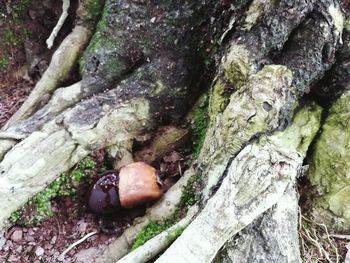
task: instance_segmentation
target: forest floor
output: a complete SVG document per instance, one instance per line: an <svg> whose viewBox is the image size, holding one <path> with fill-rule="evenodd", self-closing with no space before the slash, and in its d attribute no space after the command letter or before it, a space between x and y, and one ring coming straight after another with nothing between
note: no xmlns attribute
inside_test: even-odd
<svg viewBox="0 0 350 263"><path fill-rule="evenodd" d="M86 196L92 181L96 179L100 171L111 168L103 150L90 156L97 163L92 174L88 181L83 181L77 188L79 194L64 196L57 196L49 200L53 216L48 216L32 224L24 223L24 217L31 217L35 212L35 207L28 205L17 221L6 233L4 238L0 239L0 256L3 262L55 262L59 259L59 255L70 245L90 233L96 233L67 253L63 262L88 262L91 257L110 243L139 216L144 214L146 206L130 210L124 210L117 214L106 218L101 218L89 212L86 206ZM61 12L61 2L52 0L39 1L19 0L8 1L0 0L0 129L20 106L33 88L36 82L47 67L54 50L48 50L45 43ZM308 228L300 230L302 241L301 246L304 251L305 262L326 262L325 257L318 246L324 247L334 259L334 247L338 247L339 260L345 257L347 240L335 240L331 242L323 242L328 238L323 228L314 224L309 224ZM176 149L154 164L161 173L165 186L165 190L169 189L180 177L191 158L190 151L186 149ZM57 38L57 44L68 34L74 19L70 18ZM318 243L313 242L310 238L304 236L308 230L317 232ZM74 74L68 82L74 82L79 77ZM302 198L306 188L301 185L300 189ZM77 1L73 1L73 11Z"/></svg>
<svg viewBox="0 0 350 263"><path fill-rule="evenodd" d="M64 258L64 262L87 262L91 253L95 254L97 249L101 249L121 234L123 229L132 223L134 218L144 214L145 207L134 209L130 211L122 211L116 215L103 220L87 210L85 196L88 191L89 185L85 183L79 187L80 194L63 197L57 197L50 200L53 216L48 216L37 222L30 224L18 222L7 231L4 238L0 240L0 256L3 262L56 262L59 256L67 247L87 234L93 232L97 233L78 246L71 250ZM20 106L33 88L36 82L47 67L54 50L48 50L45 43L61 12L61 1L37 1L21 0L11 1L0 0L0 129ZM164 157L162 161L157 164L163 168L163 179L168 176L167 189L179 178L179 167L185 168L185 160L178 152L173 152L169 155ZM35 208L29 205L25 210L25 214L21 218L34 216ZM60 42L69 31L62 29L56 42ZM72 21L67 20L65 28L71 28ZM97 172L90 179L97 177ZM74 81L75 75L70 81ZM106 164L105 159L101 162Z"/></svg>

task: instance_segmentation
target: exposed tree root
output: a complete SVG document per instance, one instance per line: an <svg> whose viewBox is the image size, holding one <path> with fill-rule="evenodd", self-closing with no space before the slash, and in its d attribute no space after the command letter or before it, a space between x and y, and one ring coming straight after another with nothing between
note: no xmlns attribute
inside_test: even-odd
<svg viewBox="0 0 350 263"><path fill-rule="evenodd" d="M332 235L330 235L326 226L326 225L318 223L314 220L308 218L301 214L301 211L299 211L299 233L301 246L301 250L303 258L306 262L336 262L336 263L340 262L340 256L338 252L337 246Z"/></svg>
<svg viewBox="0 0 350 263"><path fill-rule="evenodd" d="M48 48L49 48L50 50L53 45L53 43L58 33L62 27L65 21L68 16L68 11L70 4L70 0L63 0L62 11L62 13L57 23L49 37L46 42Z"/></svg>
<svg viewBox="0 0 350 263"><path fill-rule="evenodd" d="M183 188L187 183L190 177L194 175L194 170L188 169L176 184L154 205L147 210L145 216L136 219L133 225L129 228L124 231L124 233L113 242L99 255L97 257L93 262L108 263L112 263L118 260L128 253L130 248L134 242L136 237L141 230L150 222L155 221L164 220L175 212L177 206L180 202L181 197ZM142 247L139 248L142 250Z"/></svg>
<svg viewBox="0 0 350 263"><path fill-rule="evenodd" d="M277 203L283 195L289 185L293 184L301 167L309 145L319 128L321 114L321 110L310 105L300 110L294 120L293 124L284 131L267 137L260 138L259 142L248 145L240 152L230 165L226 176L217 192L210 198L201 212L186 229L183 233L162 255L156 262L167 262L176 257L178 262L211 262L228 239L239 232L263 213Z"/></svg>
<svg viewBox="0 0 350 263"><path fill-rule="evenodd" d="M286 218L286 214L278 214L283 200L293 187L302 165L308 146L319 128L321 110L316 104L308 104L298 109L298 100L308 89L310 85L321 78L334 62L334 54L341 40L341 29L342 14L336 0L296 1L296 7L291 8L290 1L268 1L266 6L261 7L261 1L252 1L243 27L233 34L210 93L210 124L198 162L198 169L202 180L203 192L198 215L175 242L160 257L157 262L196 262L205 263L219 258L218 254L224 245L250 224L255 224L265 212L267 220ZM73 165L81 158L98 147L116 147L117 151L127 156L130 151L132 141L146 130L156 128L159 120L179 120L190 106L184 101L194 94L196 79L189 81L187 76L198 70L196 63L201 57L194 57L187 47L177 49L177 40L193 33L182 29L191 25L191 31L204 21L192 19L193 6L186 0L179 8L178 17L165 3L161 10L171 25L180 24L175 41L161 43L158 37L159 32L169 35L176 34L168 29L166 23L139 29L135 25L148 15L148 9L138 2L133 5L124 5L124 12L115 11L113 3L109 2L108 8L93 43L98 46L105 36L109 36L107 49L90 49L86 54L84 73L89 77L82 82L55 92L50 102L33 114L46 95L51 95L68 73L76 59L66 63L63 70L57 68L56 62L63 58L58 53L52 62L53 73L49 80L43 78L42 88L37 88L1 134L0 157L12 146L17 143L6 155L0 164L0 200L0 225L17 208L59 174ZM179 183L159 202L151 208L100 255L96 262L112 262L127 254L137 234L150 220L162 220L175 209L181 195L181 184L189 178L187 172ZM147 254L151 259L169 243L165 242L167 233L163 233L131 254L125 260ZM286 258L299 258L293 252L296 246L296 239L269 236L276 246L277 262L287 242L294 243ZM145 35L160 45L150 50L144 42ZM90 31L76 33L82 46ZM305 235L315 246L318 240L308 231ZM71 51L67 44L64 53L78 56L79 50ZM142 57L144 50L148 51L145 63ZM90 85L83 91L81 84L85 82ZM160 246L153 246L158 239L162 241ZM191 38L189 42L197 44L198 39ZM227 253L238 255L234 248ZM277 222L273 229L282 227ZM88 94L95 95L84 101ZM279 56L269 56L277 51ZM77 96L65 96L71 92ZM249 247L241 249L249 253ZM223 41L230 35L227 31ZM116 67L110 71L111 64Z"/></svg>
<svg viewBox="0 0 350 263"><path fill-rule="evenodd" d="M241 262L247 263L255 261L257 259L262 259L266 262L301 262L300 257L297 226L298 224L298 195L294 186L291 184L276 205L275 205L243 230L229 240L220 250L214 261L218 263L228 263Z"/></svg>
<svg viewBox="0 0 350 263"><path fill-rule="evenodd" d="M13 115L2 129L5 130L18 121L28 117L34 113L37 109L48 101L53 91L59 87L59 85L67 79L72 71L83 51L89 42L90 39L93 32L93 28L90 20L90 23L81 23L85 18L81 16L80 21L78 21L72 32L64 39L53 55L49 66L34 88L30 95L17 112ZM69 1L65 0L63 4L64 9L69 7ZM79 8L82 9L84 5L84 0ZM63 17L67 15L63 11Z"/></svg>
<svg viewBox="0 0 350 263"><path fill-rule="evenodd" d="M171 244L178 236L187 226L191 221L195 215L198 210L198 207L191 207L184 218L170 228L163 232L159 234L155 237L145 243L144 245L129 253L118 261L120 263L145 263L154 258Z"/></svg>

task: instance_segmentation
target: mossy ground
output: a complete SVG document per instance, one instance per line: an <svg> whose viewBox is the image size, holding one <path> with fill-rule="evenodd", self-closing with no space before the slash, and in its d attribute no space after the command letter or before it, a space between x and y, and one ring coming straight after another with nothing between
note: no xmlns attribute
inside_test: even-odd
<svg viewBox="0 0 350 263"><path fill-rule="evenodd" d="M10 1L6 4L1 3L0 10L0 73L8 70L11 65L16 63L17 56L14 56L18 47L22 45L27 36L31 34L31 31L23 25L25 20L30 2L30 0L19 0L15 1Z"/></svg>
<svg viewBox="0 0 350 263"><path fill-rule="evenodd" d="M79 185L83 183L91 183L92 179L97 172L101 172L104 168L97 169L96 161L89 157L87 157L82 160L71 170L65 173L48 185L46 189L32 197L23 207L23 208L13 213L12 214L9 219L12 224L18 223L27 225L31 224L38 225L44 218L54 215L51 205L51 201L55 198L63 198L68 196L75 197L78 191Z"/></svg>
<svg viewBox="0 0 350 263"><path fill-rule="evenodd" d="M182 194L180 201L175 210L174 213L164 220L151 222L146 226L143 229L138 235L131 249L133 250L141 246L149 240L169 228L177 222L187 213L188 207L194 205L198 201L197 186L196 184L199 178L199 175L193 175L189 180L187 184L183 189ZM176 232L176 237L180 236L184 229L179 227Z"/></svg>

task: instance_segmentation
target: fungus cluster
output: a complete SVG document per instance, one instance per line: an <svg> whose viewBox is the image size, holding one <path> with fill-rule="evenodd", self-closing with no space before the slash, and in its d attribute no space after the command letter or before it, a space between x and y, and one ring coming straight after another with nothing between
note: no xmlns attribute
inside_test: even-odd
<svg viewBox="0 0 350 263"><path fill-rule="evenodd" d="M115 212L122 208L132 208L142 204L154 201L160 198L163 193L161 188L159 182L156 170L151 166L142 162L136 162L122 167L119 173L115 170L105 171L96 181L91 189L88 199L88 205L90 210L96 213L103 214L107 214Z"/></svg>

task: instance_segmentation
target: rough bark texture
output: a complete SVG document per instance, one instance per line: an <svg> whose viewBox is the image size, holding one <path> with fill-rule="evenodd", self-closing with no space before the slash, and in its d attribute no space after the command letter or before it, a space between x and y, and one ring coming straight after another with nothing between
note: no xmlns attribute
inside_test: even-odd
<svg viewBox="0 0 350 263"><path fill-rule="evenodd" d="M263 215L256 219L254 223L248 226L238 234L232 237L223 247L219 252L214 262L220 263L247 262L301 262L298 239L298 195L293 185L290 185L277 204L263 214Z"/></svg>
<svg viewBox="0 0 350 263"><path fill-rule="evenodd" d="M314 199L310 202L313 209L312 214L316 221L326 224L328 227L337 231L346 231L350 229L349 198L350 186L350 182L348 174L349 166L349 123L348 118L350 110L349 106L350 96L349 92L350 86L350 69L349 65L350 51L350 33L344 30L343 40L344 44L337 54L338 60L329 72L325 75L325 81L316 86L313 90L319 97L320 101L326 105L332 104L322 126L321 133L315 142L309 161L310 166L309 177L311 182L315 187L314 194L309 197Z"/></svg>
<svg viewBox="0 0 350 263"><path fill-rule="evenodd" d="M325 121L322 127L322 133L317 140L314 147L314 152L311 158L310 163L309 177L313 185L317 186L317 195L319 196L314 198L313 203L314 208L313 215L318 222L326 223L327 226L340 231L345 231L350 229L350 180L348 174L349 168L349 153L348 149L350 145L349 131L350 125L349 121L350 105L350 92L348 91L333 104Z"/></svg>
<svg viewBox="0 0 350 263"><path fill-rule="evenodd" d="M319 128L321 109L315 105L305 107L298 112L292 125L284 131L268 137L262 137L258 142L247 145L234 159L228 169L227 174L218 190L209 200L201 212L186 229L183 233L162 255L156 262L167 262L176 257L178 262L211 262L215 257L220 249L228 240L254 221L259 216L278 202L288 187L292 187L301 167L309 145ZM298 239L293 240L292 246L298 247ZM274 248L279 249L286 245L281 235L280 241L284 246ZM279 236L277 232L274 237L278 240ZM293 217L291 222L293 226Z"/></svg>
<svg viewBox="0 0 350 263"><path fill-rule="evenodd" d="M262 258L278 262L294 262L300 260L297 252L295 182L309 145L320 127L321 108L301 98L310 91L311 86L321 79L335 61L337 50L343 42L343 14L337 0L304 1L304 0L239 1L230 8L226 1L107 1L93 37L81 60L82 80L68 87L57 89L58 81L63 77L54 57L50 67L56 67L54 74L61 77L40 95L49 95L50 100L36 111L40 99L27 101L31 106L24 106L0 133L0 229L11 212L19 208L33 195L96 148L110 147L128 156L134 141L144 132L156 128L159 124L180 122L201 92L211 70L207 70L212 61L207 59L219 46L210 39L219 40L222 58L209 92L209 123L203 147L196 165L202 187L200 212L184 232L162 255L156 262L259 261ZM159 211L154 217L148 215L137 222L103 252L95 262L112 262L125 255L138 232L152 219L164 219L172 209L162 207L163 200L152 211ZM345 59L331 69L337 72L347 72ZM291 229L287 236L271 234L289 226ZM169 205L174 208L179 199L180 188L176 188L178 198ZM327 94L327 87L320 88L322 94ZM236 245L242 237L245 241L241 246ZM349 40L344 36L345 47ZM343 106L341 113L348 114ZM220 22L226 26L224 33ZM150 249L148 244L142 253Z"/></svg>
<svg viewBox="0 0 350 263"><path fill-rule="evenodd" d="M198 52L192 52L200 39L197 33L203 20L208 3L204 2L199 6L194 3L172 4L168 2L146 5L142 2L133 4L122 2L107 1L102 18L98 25L97 30L84 55L82 82L57 91L47 105L28 119L15 123L4 130L0 144L4 158L0 164L2 185L1 195L5 199L0 217L2 222L36 192L41 190L56 177L94 149L115 145L124 145L146 130L166 121L175 122L184 115L191 101L186 99L188 94L193 93L199 85L198 78L195 83L193 77L203 66L203 59ZM145 22L151 20L159 11L162 15L159 20L151 24ZM14 147L4 156L13 142L13 139L24 139ZM93 94L97 94L92 97L83 99ZM149 46L151 42L158 45ZM64 105L60 102L63 97ZM106 39L101 36L110 37Z"/></svg>

